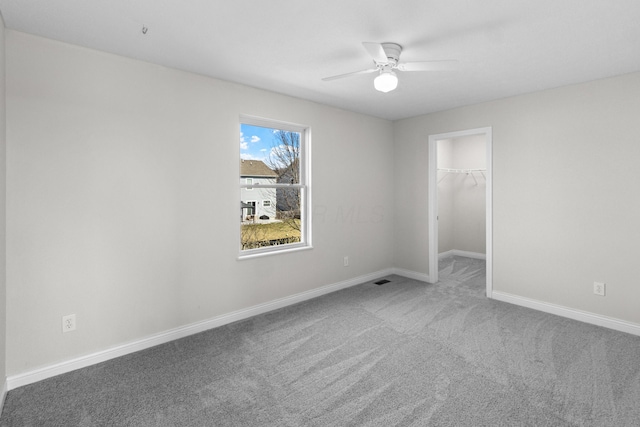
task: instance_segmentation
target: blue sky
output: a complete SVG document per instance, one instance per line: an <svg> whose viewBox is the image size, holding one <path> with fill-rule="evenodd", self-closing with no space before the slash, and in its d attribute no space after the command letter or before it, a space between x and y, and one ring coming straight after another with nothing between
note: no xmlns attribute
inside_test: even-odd
<svg viewBox="0 0 640 427"><path fill-rule="evenodd" d="M240 155L242 159L253 160L262 160L268 156L274 142L273 133L273 129L244 124L241 124L240 132Z"/></svg>

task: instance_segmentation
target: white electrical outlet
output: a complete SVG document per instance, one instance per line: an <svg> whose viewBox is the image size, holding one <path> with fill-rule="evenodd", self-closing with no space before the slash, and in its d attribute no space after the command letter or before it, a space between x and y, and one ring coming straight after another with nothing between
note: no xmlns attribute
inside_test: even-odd
<svg viewBox="0 0 640 427"><path fill-rule="evenodd" d="M76 317L75 313L70 315L64 316L62 318L62 332L64 333L76 330Z"/></svg>
<svg viewBox="0 0 640 427"><path fill-rule="evenodd" d="M347 256L346 255L343 259L343 264L345 267L349 266L349 257Z"/></svg>
<svg viewBox="0 0 640 427"><path fill-rule="evenodd" d="M594 282L593 286L593 290L594 294L602 296L605 296L606 284L601 282Z"/></svg>

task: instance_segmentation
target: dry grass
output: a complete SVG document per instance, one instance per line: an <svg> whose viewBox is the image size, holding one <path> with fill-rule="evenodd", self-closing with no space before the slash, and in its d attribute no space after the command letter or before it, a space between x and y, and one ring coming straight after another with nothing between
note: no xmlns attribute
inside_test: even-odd
<svg viewBox="0 0 640 427"><path fill-rule="evenodd" d="M289 240L291 242L300 241L300 231L293 228L293 225L285 222L278 222L266 224L241 224L242 245L244 249L247 249L264 246L271 246L268 242L275 241ZM300 224L300 220L295 220L298 228Z"/></svg>

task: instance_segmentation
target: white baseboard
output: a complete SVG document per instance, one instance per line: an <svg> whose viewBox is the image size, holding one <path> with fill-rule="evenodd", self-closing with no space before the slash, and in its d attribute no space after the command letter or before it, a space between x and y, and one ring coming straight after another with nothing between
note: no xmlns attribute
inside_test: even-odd
<svg viewBox="0 0 640 427"><path fill-rule="evenodd" d="M544 302L493 290L492 295L492 299L517 305L579 321L635 335L640 336L640 324L637 324L605 316Z"/></svg>
<svg viewBox="0 0 640 427"><path fill-rule="evenodd" d="M429 274L420 273L409 270L397 268L393 268L391 273L412 279L425 282L432 283Z"/></svg>
<svg viewBox="0 0 640 427"><path fill-rule="evenodd" d="M390 268L376 272L272 301L181 327L173 329L98 352L20 374L11 376L7 378L0 393L0 411L3 406L7 392L16 388L99 363L221 326L301 302L333 292L393 274L430 283L430 275L397 268ZM635 335L640 336L640 325L604 316L513 295L493 290L492 299L537 310Z"/></svg>
<svg viewBox="0 0 640 427"><path fill-rule="evenodd" d="M132 353L211 329L291 305L333 292L383 277L394 273L394 269L390 268L376 272L279 299L198 322L166 331L138 340L117 346L101 351L37 369L8 377L5 384L5 392L26 385Z"/></svg>
<svg viewBox="0 0 640 427"><path fill-rule="evenodd" d="M441 259L450 256L458 256L470 258L481 259L486 259L486 254L474 252L465 251L453 249L448 251L444 252L438 254L439 259Z"/></svg>

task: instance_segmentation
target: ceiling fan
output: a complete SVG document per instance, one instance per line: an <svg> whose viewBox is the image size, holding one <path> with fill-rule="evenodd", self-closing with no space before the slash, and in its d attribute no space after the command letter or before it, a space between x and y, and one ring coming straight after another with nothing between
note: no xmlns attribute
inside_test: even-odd
<svg viewBox="0 0 640 427"><path fill-rule="evenodd" d="M434 71L451 70L457 68L458 61L454 60L423 61L419 62L407 62L403 63L399 62L400 55L402 51L402 47L395 43L386 43L364 42L362 44L374 61L375 67L368 69L334 76L323 78L322 81L329 81L352 76L377 72L380 74L374 79L374 86L376 90L383 92L389 92L397 87L398 79L395 71Z"/></svg>

